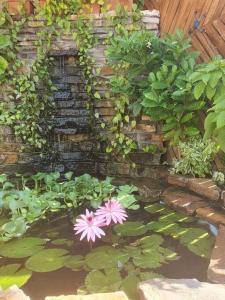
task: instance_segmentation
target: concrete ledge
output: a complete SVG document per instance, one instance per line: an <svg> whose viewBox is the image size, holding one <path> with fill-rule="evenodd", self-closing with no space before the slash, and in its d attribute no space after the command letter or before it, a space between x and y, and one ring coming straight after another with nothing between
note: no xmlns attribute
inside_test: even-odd
<svg viewBox="0 0 225 300"><path fill-rule="evenodd" d="M141 300L220 300L225 299L225 285L219 284L216 285L208 283L200 282L195 279L155 279L154 280L150 280L139 284L139 291Z"/></svg>
<svg viewBox="0 0 225 300"><path fill-rule="evenodd" d="M48 297L44 299L47 300L129 300L125 293L123 292L117 292L113 293L103 293L99 294L83 295L76 295L53 297Z"/></svg>

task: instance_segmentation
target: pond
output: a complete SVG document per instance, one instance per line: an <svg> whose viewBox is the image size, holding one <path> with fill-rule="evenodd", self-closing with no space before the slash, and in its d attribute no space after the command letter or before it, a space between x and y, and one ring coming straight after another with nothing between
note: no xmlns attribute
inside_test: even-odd
<svg viewBox="0 0 225 300"><path fill-rule="evenodd" d="M196 278L201 281L207 281L206 274L210 255L214 240L207 224L199 224L198 220L173 211L162 204L163 203L144 203L139 210L128 214L128 220L122 225L114 225L102 240L98 240L92 247L85 241L79 241L79 237L74 235L73 226L70 218L66 215L59 216L49 221L43 221L31 229L23 238L1 243L0 250L1 259L0 278L0 284L6 287L14 283L22 287L25 293L33 300L41 300L50 295L72 294L90 292L109 292L123 289L131 299L136 299L136 286L138 282L157 277L180 278Z"/></svg>

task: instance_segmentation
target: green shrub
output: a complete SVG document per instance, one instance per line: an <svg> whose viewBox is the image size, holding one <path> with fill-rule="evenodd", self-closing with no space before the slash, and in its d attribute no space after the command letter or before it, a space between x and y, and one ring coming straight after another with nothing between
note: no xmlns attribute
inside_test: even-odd
<svg viewBox="0 0 225 300"><path fill-rule="evenodd" d="M220 185L223 185L225 182L225 176L222 172L214 171L213 173L212 180L216 183Z"/></svg>
<svg viewBox="0 0 225 300"><path fill-rule="evenodd" d="M211 161L213 160L214 156L218 151L218 146L217 148L215 142L208 140L204 141L199 138L194 138L187 142L179 142L180 160L174 160L173 164L173 168L170 170L171 174L178 174L195 176L200 177L205 177L211 174L212 170Z"/></svg>

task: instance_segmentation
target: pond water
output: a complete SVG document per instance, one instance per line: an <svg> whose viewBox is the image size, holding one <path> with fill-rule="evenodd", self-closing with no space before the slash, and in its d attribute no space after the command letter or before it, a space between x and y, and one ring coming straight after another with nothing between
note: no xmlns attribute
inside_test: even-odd
<svg viewBox="0 0 225 300"><path fill-rule="evenodd" d="M199 224L196 219L175 212L159 203L146 203L140 210L129 215L128 221L121 225L115 225L103 240L99 240L90 250L90 245L86 242L80 242L78 237L74 235L73 226L70 219L66 216L62 216L50 221L44 221L36 226L24 238L0 244L0 264L0 283L6 286L15 283L21 286L25 293L33 300L41 300L50 295L71 294L89 292L107 292L121 289L126 291L131 299L136 299L136 286L139 281L157 277L180 278L196 278L201 281L207 281L206 274L210 255L214 242L214 237L210 232L208 224ZM6 270L7 266L12 266Z"/></svg>

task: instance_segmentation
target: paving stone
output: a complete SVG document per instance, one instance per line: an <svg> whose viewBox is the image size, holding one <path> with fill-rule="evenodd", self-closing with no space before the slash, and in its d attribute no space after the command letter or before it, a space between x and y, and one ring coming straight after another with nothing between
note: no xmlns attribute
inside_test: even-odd
<svg viewBox="0 0 225 300"><path fill-rule="evenodd" d="M71 296L73 295L68 296L50 297L45 298L45 300L129 300L124 292L116 292L114 293L106 293L87 295L83 295Z"/></svg>
<svg viewBox="0 0 225 300"><path fill-rule="evenodd" d="M30 300L30 297L26 296L23 291L19 289L16 285L13 285L13 286L6 290L2 291L0 291L0 300Z"/></svg>
<svg viewBox="0 0 225 300"><path fill-rule="evenodd" d="M139 284L140 298L142 300L220 300L225 299L225 285L217 284L218 285L202 282L197 281L199 280L193 279L154 279Z"/></svg>
<svg viewBox="0 0 225 300"><path fill-rule="evenodd" d="M173 207L173 208L189 215L194 215L196 211L199 208L206 207L210 206L208 202L203 200L201 197L187 193L178 188L170 187L163 194L163 199L166 203L168 205Z"/></svg>
<svg viewBox="0 0 225 300"><path fill-rule="evenodd" d="M202 208L198 208L196 211L198 217L208 221L209 222L215 224L221 224L225 225L225 214L218 211L212 208L208 207L204 207Z"/></svg>
<svg viewBox="0 0 225 300"><path fill-rule="evenodd" d="M220 225L214 248L212 254L207 274L208 276L208 280L214 283L218 283L225 284L225 234L225 226L221 225Z"/></svg>

